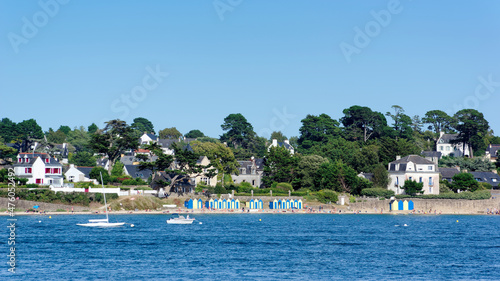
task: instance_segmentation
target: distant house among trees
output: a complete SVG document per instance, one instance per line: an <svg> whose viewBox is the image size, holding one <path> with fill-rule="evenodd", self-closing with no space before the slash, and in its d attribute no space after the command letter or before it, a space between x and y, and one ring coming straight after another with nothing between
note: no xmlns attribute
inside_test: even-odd
<svg viewBox="0 0 500 281"><path fill-rule="evenodd" d="M436 146L436 151L441 152L443 156L449 156L458 157L469 156L469 148L468 144L465 144L465 154L464 151L464 147L463 143L458 141L458 134L445 134L444 132L440 132L440 136L437 141Z"/></svg>
<svg viewBox="0 0 500 281"><path fill-rule="evenodd" d="M486 154L486 158L490 159L491 162L495 162L498 161L499 152L500 148L500 144L489 144L485 154Z"/></svg>
<svg viewBox="0 0 500 281"><path fill-rule="evenodd" d="M271 148L272 147L283 147L289 151L292 156L294 153L294 149L292 145L290 145L289 140L285 140L282 142L278 142L277 139L273 139L271 144L268 148L268 152Z"/></svg>
<svg viewBox="0 0 500 281"><path fill-rule="evenodd" d="M402 158L397 156L395 161L389 162L388 169L390 179L388 189L394 191L396 195L404 193L404 184L406 180L411 180L419 183L423 183L423 194L439 194L439 173L437 164L418 155L410 155Z"/></svg>
<svg viewBox="0 0 500 281"><path fill-rule="evenodd" d="M238 169L239 175L232 174L231 177L234 183L239 184L245 182L250 183L254 187L258 188L262 186L262 179L264 163L262 158L255 159L253 156L252 159L244 161L237 161L239 165Z"/></svg>

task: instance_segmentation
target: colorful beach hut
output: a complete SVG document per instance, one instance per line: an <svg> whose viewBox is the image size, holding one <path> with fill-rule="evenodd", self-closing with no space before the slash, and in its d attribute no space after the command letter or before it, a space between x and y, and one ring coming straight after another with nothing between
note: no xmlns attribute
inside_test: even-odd
<svg viewBox="0 0 500 281"><path fill-rule="evenodd" d="M398 202L398 206L397 210L404 210L404 204L403 200L401 200Z"/></svg>

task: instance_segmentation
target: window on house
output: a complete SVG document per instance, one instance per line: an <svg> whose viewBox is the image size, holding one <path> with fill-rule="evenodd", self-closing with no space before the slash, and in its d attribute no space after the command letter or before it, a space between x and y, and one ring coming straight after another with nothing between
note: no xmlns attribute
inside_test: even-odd
<svg viewBox="0 0 500 281"><path fill-rule="evenodd" d="M26 163L30 163L30 159L28 158L26 158Z"/></svg>
<svg viewBox="0 0 500 281"><path fill-rule="evenodd" d="M497 179L495 178L491 178L492 183L493 182L497 182Z"/></svg>
<svg viewBox="0 0 500 281"><path fill-rule="evenodd" d="M50 174L51 173L51 169L49 168L45 168L45 172L46 174Z"/></svg>
<svg viewBox="0 0 500 281"><path fill-rule="evenodd" d="M410 175L409 180L412 180L412 177Z"/></svg>
<svg viewBox="0 0 500 281"><path fill-rule="evenodd" d="M252 180L252 186L255 186L255 180Z"/></svg>
<svg viewBox="0 0 500 281"><path fill-rule="evenodd" d="M45 163L49 163L49 160L51 159L47 158L45 159Z"/></svg>
<svg viewBox="0 0 500 281"><path fill-rule="evenodd" d="M432 187L429 187L429 193L432 193Z"/></svg>
<svg viewBox="0 0 500 281"><path fill-rule="evenodd" d="M446 151L450 151L450 147L448 147L450 146L446 147Z"/></svg>
<svg viewBox="0 0 500 281"><path fill-rule="evenodd" d="M428 170L431 171L433 170L433 166L428 166Z"/></svg>
<svg viewBox="0 0 500 281"><path fill-rule="evenodd" d="M399 185L399 179L400 178L396 177L396 185Z"/></svg>
<svg viewBox="0 0 500 281"><path fill-rule="evenodd" d="M439 146L439 150L443 151L443 146Z"/></svg>
<svg viewBox="0 0 500 281"><path fill-rule="evenodd" d="M36 179L35 182L37 184L43 184L43 179Z"/></svg>
<svg viewBox="0 0 500 281"><path fill-rule="evenodd" d="M422 183L423 182L423 178L421 176L419 179L419 183Z"/></svg>
<svg viewBox="0 0 500 281"><path fill-rule="evenodd" d="M432 177L429 177L429 186L432 186L433 184Z"/></svg>
<svg viewBox="0 0 500 281"><path fill-rule="evenodd" d="M22 163L22 158L18 158L18 163Z"/></svg>
<svg viewBox="0 0 500 281"><path fill-rule="evenodd" d="M25 168L25 173L27 174L31 174L32 172L32 168Z"/></svg>

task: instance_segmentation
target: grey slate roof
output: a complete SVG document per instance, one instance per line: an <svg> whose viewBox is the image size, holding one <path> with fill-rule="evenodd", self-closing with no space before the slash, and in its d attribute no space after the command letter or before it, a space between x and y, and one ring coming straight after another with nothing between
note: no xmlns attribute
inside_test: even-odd
<svg viewBox="0 0 500 281"><path fill-rule="evenodd" d="M451 143L451 141L455 140L458 136L458 134L443 134L440 139L440 140L444 141L441 143Z"/></svg>
<svg viewBox="0 0 500 281"><path fill-rule="evenodd" d="M152 171L148 169L142 170L140 170L138 165L125 165L125 168L130 176L134 178L138 178L138 177L144 180L146 180L152 175Z"/></svg>
<svg viewBox="0 0 500 281"><path fill-rule="evenodd" d="M425 157L434 157L441 158L442 154L441 152L435 151L422 151L422 155Z"/></svg>
<svg viewBox="0 0 500 281"><path fill-rule="evenodd" d="M151 139L154 141L158 140L157 139L157 136L153 134L149 133L145 134Z"/></svg>
<svg viewBox="0 0 500 281"><path fill-rule="evenodd" d="M86 178L90 178L90 173L93 168L94 167L74 167L78 170L84 174Z"/></svg>
<svg viewBox="0 0 500 281"><path fill-rule="evenodd" d="M434 165L435 163L429 160L417 155L409 155L396 160L389 163L392 164L406 164L410 162L417 164L427 164Z"/></svg>
<svg viewBox="0 0 500 281"><path fill-rule="evenodd" d="M490 184L494 187L498 187L500 182L500 177L498 174L491 172L470 172L478 182L486 182Z"/></svg>
<svg viewBox="0 0 500 281"><path fill-rule="evenodd" d="M491 157L498 157L498 150L500 150L500 144L490 144L488 148L488 150L490 154Z"/></svg>
<svg viewBox="0 0 500 281"><path fill-rule="evenodd" d="M452 168L440 167L439 169L438 167L440 174L441 174L443 179L450 180L451 180L454 175L460 173L460 172L459 168Z"/></svg>

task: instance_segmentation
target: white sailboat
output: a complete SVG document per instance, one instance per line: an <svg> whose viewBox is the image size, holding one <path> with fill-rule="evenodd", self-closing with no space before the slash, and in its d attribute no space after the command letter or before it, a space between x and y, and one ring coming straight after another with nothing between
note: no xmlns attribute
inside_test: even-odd
<svg viewBox="0 0 500 281"><path fill-rule="evenodd" d="M102 173L100 174L101 178L101 182L103 190L103 194L104 198L105 206L106 219L92 219L88 221L90 222L83 224L77 224L78 226L93 227L115 227L122 226L126 223L124 222L110 223L109 221L107 204L106 199L106 195L105 195L103 182Z"/></svg>

